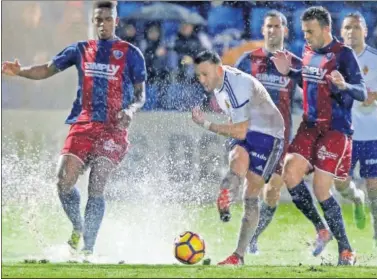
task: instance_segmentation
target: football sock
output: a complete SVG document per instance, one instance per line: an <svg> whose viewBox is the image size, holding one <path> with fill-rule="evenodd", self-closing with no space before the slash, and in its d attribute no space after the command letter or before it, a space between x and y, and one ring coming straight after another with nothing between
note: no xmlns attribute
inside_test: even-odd
<svg viewBox="0 0 377 279"><path fill-rule="evenodd" d="M250 240L253 235L258 224L259 216L259 198L257 197L255 198L244 198L244 216L243 216L240 230L237 248L235 251L240 257L243 257L244 255Z"/></svg>
<svg viewBox="0 0 377 279"><path fill-rule="evenodd" d="M309 190L305 182L301 181L298 185L293 188L288 190L292 198L293 202L300 211L312 222L317 231L327 228L326 227L317 209L314 204L313 199Z"/></svg>
<svg viewBox="0 0 377 279"><path fill-rule="evenodd" d="M330 198L324 201L320 202L320 204L323 210L325 219L332 233L338 242L339 253L346 249L352 251L350 244L347 237L344 224L340 206L332 195Z"/></svg>
<svg viewBox="0 0 377 279"><path fill-rule="evenodd" d="M372 216L373 220L374 234L374 238L377 239L377 189L372 189L368 188L368 196L370 203L370 209Z"/></svg>
<svg viewBox="0 0 377 279"><path fill-rule="evenodd" d="M229 189L231 198L231 200L238 196L239 186L241 185L243 178L231 170L229 170L225 177L223 179L220 185L220 189Z"/></svg>
<svg viewBox="0 0 377 279"><path fill-rule="evenodd" d="M59 198L62 204L64 210L66 214L70 220L73 225L73 229L76 231L81 232L83 228L82 222L82 218L80 212L80 195L79 191L75 186L70 193L64 193L59 191Z"/></svg>
<svg viewBox="0 0 377 279"><path fill-rule="evenodd" d="M254 242L256 242L259 236L266 228L270 223L273 218L274 215L277 207L272 207L267 204L263 201L262 202L260 210L259 221L257 228L251 241Z"/></svg>
<svg viewBox="0 0 377 279"><path fill-rule="evenodd" d="M353 181L350 181L350 182L346 188L342 189L339 190L339 192L342 196L344 198L352 201L355 203L359 203L360 201L360 191L363 191L359 189L358 189Z"/></svg>
<svg viewBox="0 0 377 279"><path fill-rule="evenodd" d="M97 236L104 214L105 208L105 201L103 196L97 197L93 197L89 196L88 199L85 211L84 237L84 250L94 251L93 249Z"/></svg>

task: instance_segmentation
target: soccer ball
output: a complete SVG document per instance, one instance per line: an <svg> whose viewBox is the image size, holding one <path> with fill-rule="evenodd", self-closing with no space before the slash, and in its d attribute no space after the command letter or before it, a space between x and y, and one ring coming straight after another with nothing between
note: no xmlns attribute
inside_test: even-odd
<svg viewBox="0 0 377 279"><path fill-rule="evenodd" d="M184 264L195 264L199 262L204 257L205 251L205 242L198 234L188 231L181 233L175 240L174 243L174 252L175 258L179 261Z"/></svg>

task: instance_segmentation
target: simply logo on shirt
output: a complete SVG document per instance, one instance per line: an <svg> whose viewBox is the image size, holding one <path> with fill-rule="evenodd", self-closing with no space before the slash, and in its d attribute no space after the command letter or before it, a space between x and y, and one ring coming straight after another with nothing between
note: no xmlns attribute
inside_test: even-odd
<svg viewBox="0 0 377 279"><path fill-rule="evenodd" d="M84 63L85 71L85 76L99 77L108 79L112 80L116 80L119 79L115 76L118 71L120 67L119 65L107 64L98 63L92 62L86 62Z"/></svg>
<svg viewBox="0 0 377 279"><path fill-rule="evenodd" d="M302 71L302 76L308 81L310 81L318 83L326 83L326 80L323 80L327 72L327 69L320 68L311 66L303 66Z"/></svg>

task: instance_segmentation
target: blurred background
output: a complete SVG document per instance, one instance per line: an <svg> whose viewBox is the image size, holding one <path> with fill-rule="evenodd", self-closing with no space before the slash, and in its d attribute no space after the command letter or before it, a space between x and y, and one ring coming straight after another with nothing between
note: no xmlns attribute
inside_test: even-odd
<svg viewBox="0 0 377 279"><path fill-rule="evenodd" d="M121 20L116 32L119 37L136 45L143 51L148 69L147 102L142 110L161 110L186 111L196 104L201 104L213 111L219 110L210 93L206 95L194 78L192 58L199 51L205 49L214 49L220 53L225 64L233 65L243 52L262 46L262 35L260 31L264 14L271 9L276 9L284 13L288 20L289 34L286 40L286 47L300 57L304 41L300 21L300 16L305 8L314 5L322 5L330 11L333 19L333 33L339 38L340 25L344 16L351 11L359 11L365 16L369 33L367 43L373 47L377 47L377 5L375 1L203 1L174 1L164 2L151 13L146 8L160 1L117 1L118 16ZM66 46L76 41L93 37L91 22L92 1L2 1L2 18L6 26L3 30L2 50L3 60L19 58L23 65L47 61ZM2 78L2 108L53 109L69 109L76 92L76 73L70 70L61 78L53 78L46 81L32 83L21 79L13 80L10 86L8 78ZM296 96L294 112L300 113L300 96ZM169 3L178 5L173 7Z"/></svg>

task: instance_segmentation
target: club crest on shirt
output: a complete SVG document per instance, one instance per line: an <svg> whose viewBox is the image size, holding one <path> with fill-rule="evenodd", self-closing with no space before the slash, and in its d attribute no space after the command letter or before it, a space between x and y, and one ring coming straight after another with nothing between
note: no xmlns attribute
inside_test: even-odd
<svg viewBox="0 0 377 279"><path fill-rule="evenodd" d="M113 55L116 59L120 59L123 55L123 52L119 50L113 50Z"/></svg>
<svg viewBox="0 0 377 279"><path fill-rule="evenodd" d="M368 71L369 73L369 68L365 65L363 69L363 74L366 75L367 75Z"/></svg>
<svg viewBox="0 0 377 279"><path fill-rule="evenodd" d="M327 59L330 60L333 58L334 54L332 53L327 53L326 56Z"/></svg>

